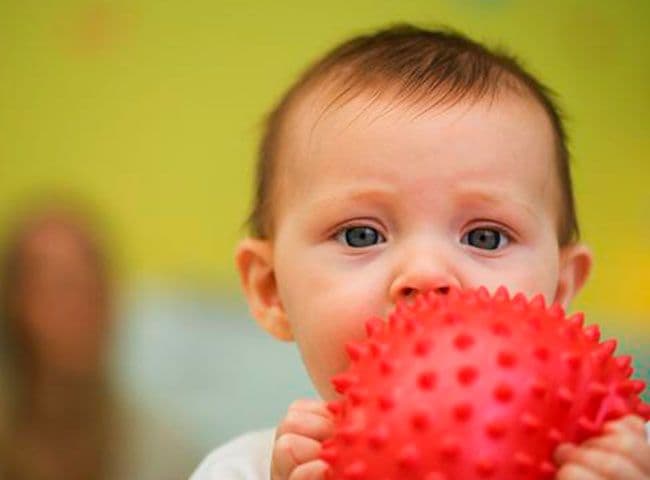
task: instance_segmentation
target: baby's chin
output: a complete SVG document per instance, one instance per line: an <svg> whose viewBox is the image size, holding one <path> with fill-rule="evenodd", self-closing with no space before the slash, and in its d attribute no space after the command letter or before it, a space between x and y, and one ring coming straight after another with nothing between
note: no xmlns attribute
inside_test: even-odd
<svg viewBox="0 0 650 480"><path fill-rule="evenodd" d="M321 380L312 379L312 383L318 395L322 400L327 402L335 400L339 398L340 396L335 390L330 381L329 376L328 378Z"/></svg>
<svg viewBox="0 0 650 480"><path fill-rule="evenodd" d="M305 362L306 370L310 378L312 386L322 400L329 401L340 399L340 395L335 389L332 383L332 378L336 375L348 369L349 367L349 361L344 353L345 348L342 344L340 348L341 354L332 359L332 355L328 358L311 359L311 362ZM324 364L326 368L317 368L323 366Z"/></svg>

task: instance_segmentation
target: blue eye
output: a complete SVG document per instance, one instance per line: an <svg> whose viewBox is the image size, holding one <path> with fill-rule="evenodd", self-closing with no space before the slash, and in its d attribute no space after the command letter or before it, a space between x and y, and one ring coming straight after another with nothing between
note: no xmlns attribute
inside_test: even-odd
<svg viewBox="0 0 650 480"><path fill-rule="evenodd" d="M479 249L488 250L495 250L504 247L509 243L509 239L507 235L501 231L493 228L476 228L464 235L461 241L463 243Z"/></svg>
<svg viewBox="0 0 650 480"><path fill-rule="evenodd" d="M385 242L385 238L374 228L366 226L357 226L344 228L335 236L338 241L344 241L346 245L355 248L362 248L371 246L380 243Z"/></svg>

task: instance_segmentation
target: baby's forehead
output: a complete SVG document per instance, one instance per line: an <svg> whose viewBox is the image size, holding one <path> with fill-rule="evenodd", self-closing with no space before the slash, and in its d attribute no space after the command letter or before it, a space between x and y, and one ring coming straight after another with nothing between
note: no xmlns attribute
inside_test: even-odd
<svg viewBox="0 0 650 480"><path fill-rule="evenodd" d="M374 139L387 155L398 146L429 149L431 145L427 140L436 138L442 140L437 148L456 148L459 155L481 139L489 141L485 136L500 135L504 143L513 143L517 138L521 141L543 143L535 146L548 153L548 158L555 158L556 136L549 118L542 106L533 98L517 92L505 91L488 98L466 98L456 102L415 102L411 99L404 100L395 92L365 90L347 98L337 97L327 90L315 90L294 105L289 114L278 145L282 153L276 156L285 164L277 167L289 173L303 174L316 168L326 168L338 158L353 154L363 145L353 142L342 143L343 139L363 140ZM336 151L335 155L320 164L312 162L323 150ZM354 158L350 158L350 167L354 165ZM494 128L486 128L486 123L490 123ZM398 159L403 162L408 159Z"/></svg>
<svg viewBox="0 0 650 480"><path fill-rule="evenodd" d="M532 100L510 94L492 100L468 101L422 111L407 104L399 104L393 99L357 96L344 103L325 109L315 101L307 102L295 112L283 160L282 191L284 200L299 202L322 190L325 197L340 187L380 184L387 188L444 191L450 183L467 190L480 190L510 187L507 192L524 195L530 193L541 199L547 197L545 190L551 191L555 199L560 188L554 171L555 145L553 128L543 109Z"/></svg>
<svg viewBox="0 0 650 480"><path fill-rule="evenodd" d="M528 90L518 84L504 81L502 85L481 93L470 90L451 95L444 90L437 92L425 92L417 95L405 91L403 86L387 84L360 86L350 88L334 83L330 85L324 82L315 85L296 95L288 106L278 144L300 140L308 140L323 127L336 127L348 129L362 129L379 120L386 119L397 124L412 124L420 118L428 116L442 116L451 111L457 112L479 106L502 111L505 116L524 109L533 110L538 114L534 120L551 128L551 122L543 106Z"/></svg>

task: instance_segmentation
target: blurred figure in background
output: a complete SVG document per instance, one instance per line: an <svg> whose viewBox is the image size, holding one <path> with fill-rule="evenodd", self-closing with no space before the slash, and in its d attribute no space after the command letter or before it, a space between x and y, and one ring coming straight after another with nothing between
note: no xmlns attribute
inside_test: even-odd
<svg viewBox="0 0 650 480"><path fill-rule="evenodd" d="M0 358L2 385L0 389L0 476L3 480L173 479L186 478L196 458L184 453L186 447L168 431L164 432L158 423L131 408L113 388L108 367L111 328L113 324L113 299L108 262L98 238L85 217L73 208L58 206L35 210L23 218L10 236L4 258L1 312L6 347Z"/></svg>

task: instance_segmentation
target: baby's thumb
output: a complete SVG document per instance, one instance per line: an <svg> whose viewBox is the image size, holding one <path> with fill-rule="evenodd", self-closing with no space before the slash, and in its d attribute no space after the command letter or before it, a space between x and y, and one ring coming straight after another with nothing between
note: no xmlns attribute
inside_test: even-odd
<svg viewBox="0 0 650 480"><path fill-rule="evenodd" d="M569 443L559 444L554 453L554 459L556 464L560 465L566 462L571 456L574 451L577 447L574 445Z"/></svg>

